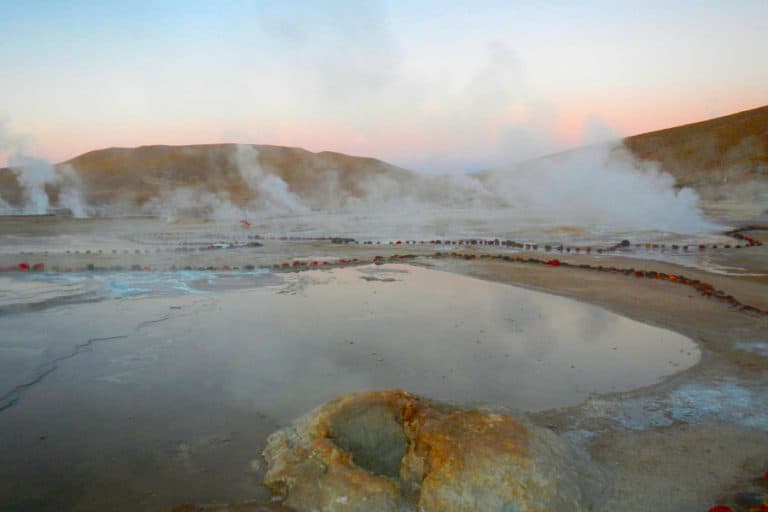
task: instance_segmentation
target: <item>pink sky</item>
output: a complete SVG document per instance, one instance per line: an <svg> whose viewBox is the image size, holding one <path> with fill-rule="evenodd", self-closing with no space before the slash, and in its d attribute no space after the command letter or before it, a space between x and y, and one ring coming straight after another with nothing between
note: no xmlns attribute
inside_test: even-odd
<svg viewBox="0 0 768 512"><path fill-rule="evenodd" d="M416 170L455 172L497 166L605 138L625 136L707 119L768 104L768 54L764 22L768 17L768 3L746 0L733 7L716 1L646 2L642 8L611 2L524 4L487 0L472 3L377 1L363 4L332 0L321 7L313 3L234 2L212 8L211 2L166 3L140 0L121 10L80 0L59 5L33 1L5 10L0 26L5 39L0 59L4 79L0 81L0 118L12 140L24 138L26 150L57 162L94 149L116 146L233 142L295 146L376 157ZM0 139L0 156L15 145Z"/></svg>

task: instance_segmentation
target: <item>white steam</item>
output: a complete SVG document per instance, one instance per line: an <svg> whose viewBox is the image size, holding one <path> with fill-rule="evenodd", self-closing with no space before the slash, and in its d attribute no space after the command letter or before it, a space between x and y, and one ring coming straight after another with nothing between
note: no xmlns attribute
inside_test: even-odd
<svg viewBox="0 0 768 512"><path fill-rule="evenodd" d="M77 218L83 218L88 217L88 209L82 193L82 184L79 176L70 165L61 165L56 170L56 179L55 183L58 183L60 187L59 194L59 202L60 206L69 209L73 216Z"/></svg>
<svg viewBox="0 0 768 512"><path fill-rule="evenodd" d="M590 232L660 231L689 234L712 230L716 227L705 220L698 209L698 195L691 189L676 189L673 176L660 172L658 165L638 162L619 144L602 144L524 163L511 168L472 174L428 175L391 170L356 169L353 175L338 169L296 169L280 169L292 180L288 183L273 169L263 165L257 148L249 145L237 145L230 156L231 168L211 171L224 173L224 183L231 183L232 172L236 172L247 189L233 199L229 190L191 186L172 188L141 206L141 211L161 216L170 220L188 217L203 217L220 220L250 220L277 232L361 236L438 236L507 235L521 231L571 226ZM51 207L46 185L55 185L58 190L58 204L79 218L88 214L77 172L66 166L53 167L48 162L15 150L9 160L25 193L23 213L46 213ZM0 209L8 211L8 205L0 203ZM298 187L300 179L311 180Z"/></svg>
<svg viewBox="0 0 768 512"><path fill-rule="evenodd" d="M0 215L10 215L14 213L15 209L2 198L0 196Z"/></svg>
<svg viewBox="0 0 768 512"><path fill-rule="evenodd" d="M10 134L0 123L0 150L9 152L8 165L15 174L18 182L24 192L24 201L20 209L12 209L4 200L0 208L14 213L29 214L44 214L49 212L51 205L46 185L51 185L57 187L59 191L59 205L70 210L74 217L87 217L87 208L80 189L82 189L78 175L68 166L55 167L45 159L30 155L25 149L24 139Z"/></svg>
<svg viewBox="0 0 768 512"><path fill-rule="evenodd" d="M525 215L545 219L550 223L562 222L582 226L608 226L614 228L637 230L651 229L688 233L711 229L713 225L704 220L698 207L698 194L689 188L676 189L674 176L661 172L658 164L650 162L639 162L621 145L602 144L524 163L514 169L489 173L483 181L487 187L504 200L508 207Z"/></svg>
<svg viewBox="0 0 768 512"><path fill-rule="evenodd" d="M247 212L230 201L225 193L217 194L190 187L181 187L166 193L147 202L142 207L143 213L147 213L160 216L171 222L184 218L193 217L202 217L219 220L243 219Z"/></svg>
<svg viewBox="0 0 768 512"><path fill-rule="evenodd" d="M23 208L23 213L38 214L44 214L48 212L49 208L49 198L45 189L45 184L53 181L55 177L52 167L47 161L18 152L11 155L9 162L11 168L18 172L17 178L19 183L24 190L25 198L25 202Z"/></svg>
<svg viewBox="0 0 768 512"><path fill-rule="evenodd" d="M248 145L237 145L235 152L236 166L242 179L256 196L256 201L249 206L258 209L276 212L304 213L309 211L298 196L290 191L288 184L277 175L266 173L259 163L259 157L257 149Z"/></svg>
<svg viewBox="0 0 768 512"><path fill-rule="evenodd" d="M309 191L298 194L274 171L261 165L257 148L245 145L237 146L231 158L253 198L246 203L232 201L228 193L206 191L190 188L176 189L145 205L145 210L172 219L189 216L201 216L222 220L250 219L278 232L310 232L315 234L360 236L501 235L527 230L555 228L562 226L577 227L589 232L662 231L689 234L715 229L699 212L697 194L691 189L676 189L673 176L660 172L656 164L638 162L620 145L603 144L528 162L512 168L476 174L427 175L402 172L367 172L364 168L354 175L356 192L342 186L341 170L332 168L322 171ZM296 175L317 177L312 170L291 169Z"/></svg>
<svg viewBox="0 0 768 512"><path fill-rule="evenodd" d="M283 215L306 214L311 209L304 204L298 195L290 191L288 184L275 174L266 172L260 164L258 150L251 145L237 145L231 159L234 166L253 199L243 205L237 205L226 191L211 191L190 187L177 188L163 193L144 204L143 212L159 215L171 221L185 217L204 217L217 220L234 220L257 217L264 218Z"/></svg>

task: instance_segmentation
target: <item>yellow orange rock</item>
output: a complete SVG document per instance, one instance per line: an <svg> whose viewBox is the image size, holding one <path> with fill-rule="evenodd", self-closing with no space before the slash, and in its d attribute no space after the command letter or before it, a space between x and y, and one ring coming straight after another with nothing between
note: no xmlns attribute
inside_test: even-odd
<svg viewBox="0 0 768 512"><path fill-rule="evenodd" d="M400 391L383 391L348 395L324 404L292 425L271 435L264 453L270 468L264 480L273 492L285 498L285 504L299 511L327 511L331 512L419 510L425 512L473 512L496 511L535 512L567 510L575 512L591 509L586 486L600 480L600 473L579 457L554 433L534 426L523 420L491 412L458 408L438 403Z"/></svg>

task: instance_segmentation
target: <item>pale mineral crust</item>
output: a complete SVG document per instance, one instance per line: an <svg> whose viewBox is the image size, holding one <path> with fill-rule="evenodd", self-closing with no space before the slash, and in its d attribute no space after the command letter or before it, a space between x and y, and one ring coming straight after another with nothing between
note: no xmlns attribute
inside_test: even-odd
<svg viewBox="0 0 768 512"><path fill-rule="evenodd" d="M348 395L326 403L291 425L269 436L264 454L269 465L264 483L289 506L299 511L326 511L331 512L417 510L425 512L496 512L591 511L591 496L602 484L602 472L574 453L556 434L522 420L491 412L453 407L396 390Z"/></svg>

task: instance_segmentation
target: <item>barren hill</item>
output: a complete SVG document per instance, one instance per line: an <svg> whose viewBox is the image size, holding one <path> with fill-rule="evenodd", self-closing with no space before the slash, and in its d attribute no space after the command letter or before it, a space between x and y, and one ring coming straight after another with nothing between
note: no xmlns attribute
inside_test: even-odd
<svg viewBox="0 0 768 512"><path fill-rule="evenodd" d="M213 144L184 146L144 146L136 148L111 148L92 151L56 165L57 171L71 169L85 200L91 205L101 206L115 203L140 205L176 190L191 189L220 194L233 203L242 205L254 199L259 190L271 187L275 193L293 193L312 204L312 199L327 193L337 193L355 197L362 194L361 186L371 177L387 176L395 180L407 180L413 173L378 160L330 152L314 153L298 148L264 145ZM0 197L12 206L21 205L24 195L13 170L0 170ZM46 184L46 191L56 205L60 186ZM334 190L327 190L330 183Z"/></svg>
<svg viewBox="0 0 768 512"><path fill-rule="evenodd" d="M109 200L116 189L131 192L133 201L140 204L170 188L198 187L211 192L225 191L234 204L242 204L252 199L255 187L248 181L263 179L271 175L279 177L287 186L289 191L305 198L313 196L331 178L341 192L355 197L361 194L360 186L364 179L372 175L389 174L394 177L405 178L409 172L373 158L356 157L334 152L314 153L298 148L264 145L213 144L189 146L146 146L133 149L115 148L90 152L63 163L70 165L83 180L89 202L98 204Z"/></svg>
<svg viewBox="0 0 768 512"><path fill-rule="evenodd" d="M759 108L709 120L625 138L623 143L637 159L659 161L662 170L673 175L679 186L687 186L696 189L706 198L713 199L730 196L735 192L757 191L768 186L768 105Z"/></svg>
<svg viewBox="0 0 768 512"><path fill-rule="evenodd" d="M674 177L676 187L696 189L707 213L720 217L763 219L768 213L768 114L768 106L758 108L704 121L627 137L617 146L606 145L586 146L544 156L518 164L516 168L501 173L518 172L522 175L540 172L545 169L566 170L575 164L586 162L595 165L603 165L603 160L591 161L592 156L608 150L608 169L619 171L618 167L650 169L654 167ZM492 179L494 171L484 171L476 175L482 180ZM626 166L628 155L631 166Z"/></svg>

